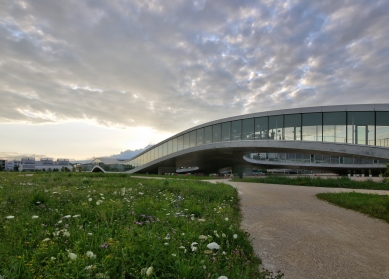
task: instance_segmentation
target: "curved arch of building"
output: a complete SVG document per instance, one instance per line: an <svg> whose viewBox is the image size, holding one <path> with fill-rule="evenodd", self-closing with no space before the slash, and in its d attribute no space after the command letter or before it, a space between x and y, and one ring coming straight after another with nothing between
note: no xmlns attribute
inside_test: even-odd
<svg viewBox="0 0 389 279"><path fill-rule="evenodd" d="M302 108L263 112L232 117L206 123L181 132L151 147L126 163L134 167L129 173L142 172L156 173L159 168L171 173L175 169L193 167L198 168L198 172L216 172L221 168L250 163L242 157L249 153L263 152L306 153L317 153L330 155L367 158L379 160L389 160L389 104L371 104L369 105L352 105Z"/></svg>

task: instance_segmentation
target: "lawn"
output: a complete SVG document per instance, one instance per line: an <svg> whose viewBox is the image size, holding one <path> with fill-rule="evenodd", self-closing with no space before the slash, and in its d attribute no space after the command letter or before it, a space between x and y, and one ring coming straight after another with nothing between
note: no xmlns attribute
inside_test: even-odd
<svg viewBox="0 0 389 279"><path fill-rule="evenodd" d="M299 176L294 177L276 176L263 176L265 177L250 178L246 178L240 179L235 177L232 181L241 182L250 182L259 183L278 184L288 185L305 186L326 187L335 188L343 188L360 189L389 190L389 185L388 181L384 182L375 182L371 180L361 181L356 181L352 180L347 177L332 178L324 179L319 177Z"/></svg>
<svg viewBox="0 0 389 279"><path fill-rule="evenodd" d="M32 176L26 176L20 173L10 173L0 172L0 276L6 278L219 278L282 278L282 274L275 274L259 269L260 260L255 256L247 234L239 228L241 219L237 192L233 187L223 184L212 184L195 180L170 180L139 179L123 174L79 173L36 173Z"/></svg>
<svg viewBox="0 0 389 279"><path fill-rule="evenodd" d="M323 193L317 194L317 197L322 200L324 200L336 205L349 209L355 210L370 216L381 219L389 223L389 195L369 194L360 193L352 192L347 193Z"/></svg>

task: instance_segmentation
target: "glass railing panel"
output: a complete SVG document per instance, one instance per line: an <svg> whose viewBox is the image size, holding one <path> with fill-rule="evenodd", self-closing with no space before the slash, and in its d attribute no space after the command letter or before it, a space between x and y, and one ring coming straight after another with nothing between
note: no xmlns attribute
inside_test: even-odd
<svg viewBox="0 0 389 279"><path fill-rule="evenodd" d="M258 117L260 118L255 118L255 139L258 140L265 140L269 138L268 123L268 117Z"/></svg>
<svg viewBox="0 0 389 279"><path fill-rule="evenodd" d="M213 138L212 141L215 142L221 142L221 130L222 132L221 124L216 124L214 126L213 124L212 130L213 134Z"/></svg>
<svg viewBox="0 0 389 279"><path fill-rule="evenodd" d="M242 122L242 140L254 140L254 118L249 118L251 119L244 119Z"/></svg>
<svg viewBox="0 0 389 279"><path fill-rule="evenodd" d="M204 143L204 128L201 128L197 130L197 146L205 144Z"/></svg>
<svg viewBox="0 0 389 279"><path fill-rule="evenodd" d="M234 141L241 140L242 125L242 121L241 120L231 121L231 140Z"/></svg>
<svg viewBox="0 0 389 279"><path fill-rule="evenodd" d="M222 141L230 141L231 139L231 122L224 122L226 123L222 123Z"/></svg>
<svg viewBox="0 0 389 279"><path fill-rule="evenodd" d="M323 141L329 142L346 143L346 112L330 112L326 113L323 113Z"/></svg>
<svg viewBox="0 0 389 279"><path fill-rule="evenodd" d="M204 132L204 136L205 144L213 143L212 142L212 126L207 126L206 128L205 126Z"/></svg>
<svg viewBox="0 0 389 279"><path fill-rule="evenodd" d="M292 114L290 115L284 115L284 140L301 140L301 114Z"/></svg>

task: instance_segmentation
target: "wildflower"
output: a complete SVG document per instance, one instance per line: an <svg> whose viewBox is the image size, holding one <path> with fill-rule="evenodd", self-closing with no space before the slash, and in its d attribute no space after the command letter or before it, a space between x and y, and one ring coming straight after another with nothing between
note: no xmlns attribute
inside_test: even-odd
<svg viewBox="0 0 389 279"><path fill-rule="evenodd" d="M167 246L170 244L166 242L165 241L164 245Z"/></svg>
<svg viewBox="0 0 389 279"><path fill-rule="evenodd" d="M199 222L205 222L205 219L198 219Z"/></svg>
<svg viewBox="0 0 389 279"><path fill-rule="evenodd" d="M197 242L193 242L191 245L192 252L194 252L198 249L197 248L195 245L199 244Z"/></svg>
<svg viewBox="0 0 389 279"><path fill-rule="evenodd" d="M53 261L57 259L55 257L51 257L51 258L49 259Z"/></svg>
<svg viewBox="0 0 389 279"><path fill-rule="evenodd" d="M36 215L35 215L31 217L33 218L31 219L36 219L40 217Z"/></svg>
<svg viewBox="0 0 389 279"><path fill-rule="evenodd" d="M200 235L199 238L201 240L206 240L207 238L208 237L204 235Z"/></svg>
<svg viewBox="0 0 389 279"><path fill-rule="evenodd" d="M76 218L82 216L78 214L79 215L74 215L73 218Z"/></svg>
<svg viewBox="0 0 389 279"><path fill-rule="evenodd" d="M203 268L204 269L208 268L204 265Z"/></svg>
<svg viewBox="0 0 389 279"><path fill-rule="evenodd" d="M107 249L109 246L110 245L106 242L104 243L100 246L100 248Z"/></svg>
<svg viewBox="0 0 389 279"><path fill-rule="evenodd" d="M62 219L66 218L70 218L71 216L72 215L67 215L63 217L62 218Z"/></svg>
<svg viewBox="0 0 389 279"><path fill-rule="evenodd" d="M222 232L222 237L226 237L227 236L223 233Z"/></svg>
<svg viewBox="0 0 389 279"><path fill-rule="evenodd" d="M176 257L176 254L172 254L173 257Z"/></svg>
<svg viewBox="0 0 389 279"><path fill-rule="evenodd" d="M68 256L71 260L76 260L77 259L77 255L73 253L69 253Z"/></svg>
<svg viewBox="0 0 389 279"><path fill-rule="evenodd" d="M143 192L139 192L139 195L143 195L144 193Z"/></svg>
<svg viewBox="0 0 389 279"><path fill-rule="evenodd" d="M125 187L124 189L123 187L121 190L121 195L124 196L126 191Z"/></svg>
<svg viewBox="0 0 389 279"><path fill-rule="evenodd" d="M91 251L87 251L86 254L87 257L90 258L95 259L96 257L96 255Z"/></svg>
<svg viewBox="0 0 389 279"><path fill-rule="evenodd" d="M89 198L88 201L91 202L92 200L92 198Z"/></svg>
<svg viewBox="0 0 389 279"><path fill-rule="evenodd" d="M212 251L210 250L204 250L204 253L207 254L212 254Z"/></svg>
<svg viewBox="0 0 389 279"><path fill-rule="evenodd" d="M42 240L42 242L46 242L50 240L50 238L44 238L46 239Z"/></svg>
<svg viewBox="0 0 389 279"><path fill-rule="evenodd" d="M63 234L63 236L69 237L70 236L70 232L66 231L64 231Z"/></svg>
<svg viewBox="0 0 389 279"><path fill-rule="evenodd" d="M184 246L180 246L179 249L185 249L185 247Z"/></svg>
<svg viewBox="0 0 389 279"><path fill-rule="evenodd" d="M59 223L58 224L62 223L62 220L61 220L57 222Z"/></svg>
<svg viewBox="0 0 389 279"><path fill-rule="evenodd" d="M100 205L100 202L98 201L97 200L96 205Z"/></svg>
<svg viewBox="0 0 389 279"><path fill-rule="evenodd" d="M153 267L151 266L147 269L146 274L148 276L150 276L153 272Z"/></svg>
<svg viewBox="0 0 389 279"><path fill-rule="evenodd" d="M92 268L94 266L92 265L88 265L90 266L86 266L85 269L86 270L88 270Z"/></svg>
<svg viewBox="0 0 389 279"><path fill-rule="evenodd" d="M227 217L226 216L225 221L229 221L229 218Z"/></svg>
<svg viewBox="0 0 389 279"><path fill-rule="evenodd" d="M225 276L219 276L218 279L229 279Z"/></svg>
<svg viewBox="0 0 389 279"><path fill-rule="evenodd" d="M226 255L226 252L224 251L221 252L223 253L221 254Z"/></svg>
<svg viewBox="0 0 389 279"><path fill-rule="evenodd" d="M220 246L215 242L211 242L213 243L209 243L207 246L207 248L212 249L219 249Z"/></svg>
<svg viewBox="0 0 389 279"><path fill-rule="evenodd" d="M5 218L9 219L13 219L15 217L13 216L8 216Z"/></svg>
<svg viewBox="0 0 389 279"><path fill-rule="evenodd" d="M88 237L89 236L93 235L93 233L87 233Z"/></svg>
<svg viewBox="0 0 389 279"><path fill-rule="evenodd" d="M233 237L235 239L237 239L238 235L236 234L234 234Z"/></svg>

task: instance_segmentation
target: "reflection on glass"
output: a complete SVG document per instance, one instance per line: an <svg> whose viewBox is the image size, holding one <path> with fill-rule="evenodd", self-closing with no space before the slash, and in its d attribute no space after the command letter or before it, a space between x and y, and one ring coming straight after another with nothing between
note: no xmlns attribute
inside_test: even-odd
<svg viewBox="0 0 389 279"><path fill-rule="evenodd" d="M167 154L167 142L166 142L162 144L162 156L166 156Z"/></svg>
<svg viewBox="0 0 389 279"><path fill-rule="evenodd" d="M178 137L177 140L177 151L179 151L183 150L184 146L183 141L183 135L182 135Z"/></svg>
<svg viewBox="0 0 389 279"><path fill-rule="evenodd" d="M374 112L347 112L347 142L352 144L373 145L375 144L375 133L374 116Z"/></svg>
<svg viewBox="0 0 389 279"><path fill-rule="evenodd" d="M197 145L201 145L204 144L204 128L201 128L197 130Z"/></svg>
<svg viewBox="0 0 389 279"><path fill-rule="evenodd" d="M172 141L172 148L173 152L177 152L177 138L174 138Z"/></svg>
<svg viewBox="0 0 389 279"><path fill-rule="evenodd" d="M189 133L185 133L187 134L184 134L183 140L184 144L184 149L186 149L190 147L189 142Z"/></svg>
<svg viewBox="0 0 389 279"><path fill-rule="evenodd" d="M389 147L389 112L376 112L376 145L378 146Z"/></svg>
<svg viewBox="0 0 389 279"><path fill-rule="evenodd" d="M230 141L231 139L230 134L231 126L231 122L224 122L226 123L222 123L222 141Z"/></svg>
<svg viewBox="0 0 389 279"><path fill-rule="evenodd" d="M206 144L211 143L212 143L212 126L209 126L205 127L204 133L205 141Z"/></svg>
<svg viewBox="0 0 389 279"><path fill-rule="evenodd" d="M214 125L213 126L213 142L221 142L221 124L216 124Z"/></svg>
<svg viewBox="0 0 389 279"><path fill-rule="evenodd" d="M244 119L242 122L242 140L253 140L254 138L254 118L249 118L251 119Z"/></svg>
<svg viewBox="0 0 389 279"><path fill-rule="evenodd" d="M330 142L346 143L346 112L326 112L328 113L323 113L323 141Z"/></svg>
<svg viewBox="0 0 389 279"><path fill-rule="evenodd" d="M302 115L302 140L309 141L322 141L322 113L308 113Z"/></svg>
<svg viewBox="0 0 389 279"><path fill-rule="evenodd" d="M231 121L231 140L234 141L241 140L242 122L241 120Z"/></svg>
<svg viewBox="0 0 389 279"><path fill-rule="evenodd" d="M283 116L281 115L277 115L279 116L270 116L269 119L269 139L276 140L282 140L283 138L282 129L283 131Z"/></svg>
<svg viewBox="0 0 389 279"><path fill-rule="evenodd" d="M255 118L255 139L259 140L263 140L268 139L268 117L258 117L260 118Z"/></svg>
<svg viewBox="0 0 389 279"><path fill-rule="evenodd" d="M173 152L172 149L172 140L169 140L167 143L167 155L171 154Z"/></svg>
<svg viewBox="0 0 389 279"><path fill-rule="evenodd" d="M292 114L290 115L285 115L284 118L284 139L287 140L301 140L301 114Z"/></svg>
<svg viewBox="0 0 389 279"><path fill-rule="evenodd" d="M196 145L196 130L192 131L189 133L190 141L190 147L195 147Z"/></svg>

